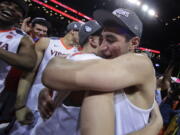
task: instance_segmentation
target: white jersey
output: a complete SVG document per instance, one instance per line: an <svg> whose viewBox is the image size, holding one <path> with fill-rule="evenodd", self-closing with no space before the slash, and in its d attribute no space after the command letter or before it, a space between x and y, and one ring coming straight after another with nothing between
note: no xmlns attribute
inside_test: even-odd
<svg viewBox="0 0 180 135"><path fill-rule="evenodd" d="M39 67L35 80L31 88L30 92L28 96L27 105L30 109L35 110L37 110L38 98L39 94L41 90L41 89L45 87L41 82L42 74L47 64L52 58L56 56L60 56L67 57L67 56L72 54L79 51L78 50L78 49L74 47L70 48L66 48L66 46L62 43L60 39L50 39L50 42L47 49L46 50L44 54L44 56Z"/></svg>
<svg viewBox="0 0 180 135"><path fill-rule="evenodd" d="M10 31L5 31L1 32L0 30L0 48L9 51L7 52L17 53L18 48L21 40L24 36L24 33L20 30L8 30ZM9 64L2 60L0 60L0 91L1 93L4 88L4 83L7 75L11 67Z"/></svg>
<svg viewBox="0 0 180 135"><path fill-rule="evenodd" d="M149 115L153 107L149 109L145 110L137 107L130 102L126 96L124 92L120 91L115 94L114 101L116 121L116 134L114 135L125 135L128 133L138 130L142 128L148 123ZM78 107L62 105L63 106L58 107L50 118L46 121L40 124L38 128L36 130L36 135L47 135L45 134L57 135L61 132L61 135L80 135L79 130L79 125L80 107ZM96 59L101 59L101 57L99 57L93 54L89 54L77 53L76 54L66 57L69 59L75 61L87 60Z"/></svg>
<svg viewBox="0 0 180 135"><path fill-rule="evenodd" d="M62 135L79 135L79 123L80 107L78 107L62 105L63 106L58 107L50 118L46 121L42 123L37 127L35 135L45 135L49 134L54 135L59 135L60 132L61 134ZM102 59L94 54L87 54L79 52L67 57L67 59L69 59L75 61L79 61L97 59Z"/></svg>
<svg viewBox="0 0 180 135"><path fill-rule="evenodd" d="M150 113L152 110L154 106L152 104L152 107L148 109L143 109L136 106L132 104L128 98L127 97L124 91L120 91L115 94L115 104L116 122L116 134L114 135L125 135L129 133L133 132L145 127L148 123Z"/></svg>

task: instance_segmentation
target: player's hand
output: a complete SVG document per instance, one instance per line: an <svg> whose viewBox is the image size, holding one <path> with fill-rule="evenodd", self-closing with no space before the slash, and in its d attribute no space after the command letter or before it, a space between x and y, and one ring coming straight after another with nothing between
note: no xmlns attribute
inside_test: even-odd
<svg viewBox="0 0 180 135"><path fill-rule="evenodd" d="M30 21L31 17L27 17L29 18L25 18L22 23L21 27L21 31L22 30L27 33L31 30L31 28L29 24L27 23Z"/></svg>
<svg viewBox="0 0 180 135"><path fill-rule="evenodd" d="M23 108L16 110L16 120L23 125L25 125L32 124L34 120L34 116L32 112L28 107L24 106Z"/></svg>
<svg viewBox="0 0 180 135"><path fill-rule="evenodd" d="M42 118L45 119L47 119L51 117L55 109L55 103L53 99L52 98L50 90L46 88L45 88L40 92L38 102L38 108Z"/></svg>

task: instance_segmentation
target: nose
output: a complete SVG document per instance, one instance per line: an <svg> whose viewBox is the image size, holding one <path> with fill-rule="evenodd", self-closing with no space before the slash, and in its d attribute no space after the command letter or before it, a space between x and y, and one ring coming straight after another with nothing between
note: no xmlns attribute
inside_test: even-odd
<svg viewBox="0 0 180 135"><path fill-rule="evenodd" d="M108 48L107 42L106 41L102 41L100 46L101 50L107 50Z"/></svg>
<svg viewBox="0 0 180 135"><path fill-rule="evenodd" d="M108 49L108 46L104 45L102 45L100 46L101 50L105 50L104 51Z"/></svg>

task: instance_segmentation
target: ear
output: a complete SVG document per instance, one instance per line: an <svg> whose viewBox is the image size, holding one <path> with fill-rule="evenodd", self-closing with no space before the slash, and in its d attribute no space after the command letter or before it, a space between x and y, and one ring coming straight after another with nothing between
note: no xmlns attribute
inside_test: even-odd
<svg viewBox="0 0 180 135"><path fill-rule="evenodd" d="M70 30L70 34L73 35L74 35L74 31L72 30Z"/></svg>
<svg viewBox="0 0 180 135"><path fill-rule="evenodd" d="M133 37L130 41L129 51L133 51L139 46L140 42L140 38L138 37Z"/></svg>
<svg viewBox="0 0 180 135"><path fill-rule="evenodd" d="M98 46L97 42L94 36L90 36L89 39L89 44L90 44L92 48L97 48Z"/></svg>

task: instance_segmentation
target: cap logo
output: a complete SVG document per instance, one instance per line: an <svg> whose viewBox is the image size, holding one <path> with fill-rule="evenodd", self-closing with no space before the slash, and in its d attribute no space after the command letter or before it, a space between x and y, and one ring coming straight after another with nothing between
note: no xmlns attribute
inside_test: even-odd
<svg viewBox="0 0 180 135"><path fill-rule="evenodd" d="M77 24L74 24L74 28L77 28L78 27Z"/></svg>
<svg viewBox="0 0 180 135"><path fill-rule="evenodd" d="M116 9L118 10L113 11L113 14L119 18L121 16L129 17L129 15L130 13L126 11L121 9Z"/></svg>
<svg viewBox="0 0 180 135"><path fill-rule="evenodd" d="M139 29L137 25L135 25L134 28L136 30L138 30Z"/></svg>
<svg viewBox="0 0 180 135"><path fill-rule="evenodd" d="M91 32L92 30L92 28L88 26L85 26L85 31L87 32Z"/></svg>

